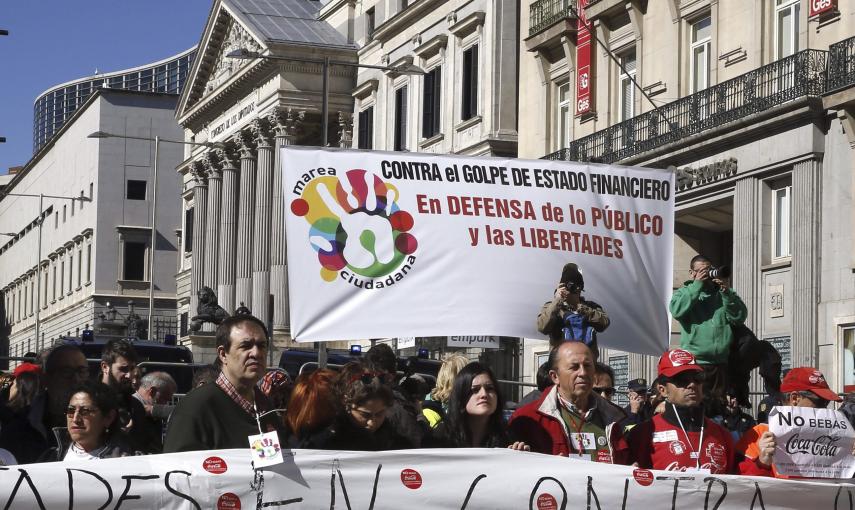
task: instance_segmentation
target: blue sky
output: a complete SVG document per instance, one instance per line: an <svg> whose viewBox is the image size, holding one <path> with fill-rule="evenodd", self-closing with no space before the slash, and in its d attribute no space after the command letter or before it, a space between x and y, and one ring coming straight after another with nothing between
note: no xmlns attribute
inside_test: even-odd
<svg viewBox="0 0 855 510"><path fill-rule="evenodd" d="M42 92L58 84L93 74L95 70L109 72L134 67L172 56L198 43L213 0L5 0L0 5L0 29L9 30L9 36L0 36L0 136L6 137L6 144L0 144L0 174L6 174L8 167L24 165L32 155L32 131L33 101Z"/></svg>

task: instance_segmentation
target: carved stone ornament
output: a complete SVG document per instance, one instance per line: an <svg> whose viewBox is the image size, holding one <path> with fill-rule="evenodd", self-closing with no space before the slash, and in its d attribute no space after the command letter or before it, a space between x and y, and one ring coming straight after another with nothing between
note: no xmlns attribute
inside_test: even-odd
<svg viewBox="0 0 855 510"><path fill-rule="evenodd" d="M204 286L197 292L198 300L197 315L191 318L191 322L188 326L188 330L192 333L198 332L204 323L212 323L218 325L225 319L229 317L228 312L218 304L218 299L214 291L210 287Z"/></svg>
<svg viewBox="0 0 855 510"><path fill-rule="evenodd" d="M255 138L249 130L242 130L236 138L241 158L255 158Z"/></svg>
<svg viewBox="0 0 855 510"><path fill-rule="evenodd" d="M305 120L305 110L297 110L290 108L286 108L277 106L273 108L269 117L271 124L275 126L276 136L285 137L295 137L299 126Z"/></svg>
<svg viewBox="0 0 855 510"><path fill-rule="evenodd" d="M192 174L196 185L207 185L208 175L207 165L201 161L197 161L192 164L191 169Z"/></svg>
<svg viewBox="0 0 855 510"><path fill-rule="evenodd" d="M233 151L223 148L217 148L216 152L220 160L222 168L227 168L234 169L238 168L237 155Z"/></svg>
<svg viewBox="0 0 855 510"><path fill-rule="evenodd" d="M251 60L234 59L225 56L236 49L243 49L255 52L260 52L262 48L248 32L230 17L227 30L208 81L203 92L203 96L209 95L232 76L239 69L249 64Z"/></svg>
<svg viewBox="0 0 855 510"><path fill-rule="evenodd" d="M255 137L256 144L260 147L269 147L273 145L272 135L269 122L263 118L258 118L253 120L250 126L252 132Z"/></svg>

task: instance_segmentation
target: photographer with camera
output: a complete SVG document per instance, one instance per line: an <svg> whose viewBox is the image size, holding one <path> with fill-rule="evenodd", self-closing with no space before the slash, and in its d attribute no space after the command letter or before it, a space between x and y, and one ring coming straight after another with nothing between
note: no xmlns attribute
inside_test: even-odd
<svg viewBox="0 0 855 510"><path fill-rule="evenodd" d="M581 294L584 289L584 279L577 265L573 263L568 263L563 268L561 278L552 300L544 304L537 318L537 330L550 337L550 347L556 347L566 341L582 341L592 350L594 361L598 359L599 354L596 337L597 332L603 332L610 324L609 317L600 305L582 298Z"/></svg>
<svg viewBox="0 0 855 510"><path fill-rule="evenodd" d="M747 317L747 307L735 292L727 285L726 278L731 274L726 267L713 268L709 259L701 254L691 258L690 267L691 279L685 282L683 287L675 291L670 302L670 312L681 326L680 347L693 354L704 370L706 377L704 389L709 396L708 402L712 415L719 414L723 405L727 388L727 364L734 338L732 327L743 324Z"/></svg>

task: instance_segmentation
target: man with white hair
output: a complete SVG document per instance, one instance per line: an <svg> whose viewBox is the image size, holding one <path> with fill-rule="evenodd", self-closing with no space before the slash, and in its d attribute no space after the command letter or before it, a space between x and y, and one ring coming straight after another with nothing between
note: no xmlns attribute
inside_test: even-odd
<svg viewBox="0 0 855 510"><path fill-rule="evenodd" d="M174 407L170 402L177 389L177 385L172 376L165 372L159 371L146 374L141 378L139 388L132 396L142 403L146 411L146 418L139 424L139 428L135 427L133 440L143 452L152 454L157 453L162 453L164 424L168 419Z"/></svg>

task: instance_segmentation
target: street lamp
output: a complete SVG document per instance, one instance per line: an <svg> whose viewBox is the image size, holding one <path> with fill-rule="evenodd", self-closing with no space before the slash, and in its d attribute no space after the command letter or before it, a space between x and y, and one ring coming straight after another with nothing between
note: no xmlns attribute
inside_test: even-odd
<svg viewBox="0 0 855 510"><path fill-rule="evenodd" d="M147 141L155 143L153 187L151 222L151 251L149 261L149 275L150 279L148 327L149 340L153 339L154 332L153 327L154 299L154 271L156 248L156 219L157 207L158 173L159 146L161 142L185 145L206 147L210 148L217 147L223 147L223 143L205 142L193 142L178 140L163 139L158 136L153 138L122 135L115 134L103 131L97 131L88 135L87 138L100 139L112 138Z"/></svg>
<svg viewBox="0 0 855 510"><path fill-rule="evenodd" d="M92 197L86 197L81 190L81 195L74 197L39 194L11 193L2 193L0 199L10 196L22 197L39 198L38 237L37 248L36 281L35 334L35 338L36 344L39 340L40 336L41 283L40 276L41 261L42 235L44 218L43 199L48 198L67 200L85 202L91 201ZM14 237L18 235L13 233L3 233L3 235Z"/></svg>
<svg viewBox="0 0 855 510"><path fill-rule="evenodd" d="M413 64L394 66L383 66L333 60L328 57L318 58L310 58L268 55L242 48L238 48L226 54L227 58L246 60L259 59L322 64L322 144L325 148L328 144L328 115L329 93L329 66L334 65L351 67L376 69L408 75L423 75L427 74L424 70Z"/></svg>

